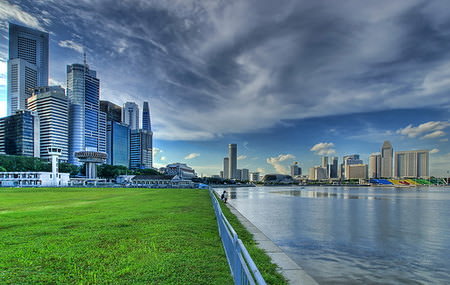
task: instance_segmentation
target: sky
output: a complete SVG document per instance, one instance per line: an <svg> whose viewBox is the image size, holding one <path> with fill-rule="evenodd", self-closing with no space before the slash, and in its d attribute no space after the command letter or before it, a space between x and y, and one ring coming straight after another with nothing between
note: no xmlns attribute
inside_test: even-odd
<svg viewBox="0 0 450 285"><path fill-rule="evenodd" d="M96 70L101 83L101 99L121 105L131 100L142 106L142 101L149 101L154 135L155 167L174 162L183 162L195 168L199 174L210 175L219 173L230 142L238 145L238 167L266 173L287 173L289 165L297 160L306 174L308 168L320 164L321 155L339 156L357 153L367 164L369 154L379 152L384 140L390 140L395 150L430 149L431 175L442 176L450 170L450 33L450 3L446 1L333 1L207 0L162 0L86 1L54 0L4 1L0 2L0 116L6 115L6 81L8 50L8 21L50 32L50 84L66 86L66 65L82 61L85 52L91 69Z"/></svg>

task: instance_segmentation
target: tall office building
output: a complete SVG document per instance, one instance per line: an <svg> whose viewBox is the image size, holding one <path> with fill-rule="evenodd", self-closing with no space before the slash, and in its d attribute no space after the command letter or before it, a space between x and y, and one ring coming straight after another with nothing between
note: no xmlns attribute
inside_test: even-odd
<svg viewBox="0 0 450 285"><path fill-rule="evenodd" d="M309 169L309 180L323 180L328 178L327 173L327 169L324 167L320 166L316 166Z"/></svg>
<svg viewBox="0 0 450 285"><path fill-rule="evenodd" d="M35 157L40 157L40 135L39 118L36 112L28 110L19 110L13 115L1 118L0 119L0 153L3 153L11 155L15 155Z"/></svg>
<svg viewBox="0 0 450 285"><path fill-rule="evenodd" d="M152 132L146 130L139 129L135 130L131 130L130 139L130 168L135 169L144 169L153 167L152 148Z"/></svg>
<svg viewBox="0 0 450 285"><path fill-rule="evenodd" d="M228 179L230 178L229 171L229 158L227 157L226 156L223 160L223 169L224 177L222 178Z"/></svg>
<svg viewBox="0 0 450 285"><path fill-rule="evenodd" d="M241 180L244 181L249 181L249 169L242 169Z"/></svg>
<svg viewBox="0 0 450 285"><path fill-rule="evenodd" d="M151 121L150 114L149 105L147 101L146 100L143 104L143 122L142 127L144 130L151 131Z"/></svg>
<svg viewBox="0 0 450 285"><path fill-rule="evenodd" d="M381 178L381 154L371 154L369 158L369 164L368 177L371 178Z"/></svg>
<svg viewBox="0 0 450 285"><path fill-rule="evenodd" d="M67 66L67 96L69 100L69 163L79 165L81 164L75 156L75 152L82 151L106 151L106 113L100 114L99 107L99 88L100 82L96 75L96 71L90 70L86 62L83 64L73 64Z"/></svg>
<svg viewBox="0 0 450 285"><path fill-rule="evenodd" d="M107 159L107 164L114 165L119 165L123 166L130 167L130 130L128 125L113 121L107 121Z"/></svg>
<svg viewBox="0 0 450 285"><path fill-rule="evenodd" d="M108 121L112 121L120 123L122 122L122 108L119 106L109 101L101 100L100 103L100 111L106 113L106 120Z"/></svg>
<svg viewBox="0 0 450 285"><path fill-rule="evenodd" d="M329 177L332 178L338 178L339 175L338 168L339 170L338 157L330 157L329 172Z"/></svg>
<svg viewBox="0 0 450 285"><path fill-rule="evenodd" d="M251 172L250 175L250 181L255 182L261 181L260 180L260 173L258 172Z"/></svg>
<svg viewBox="0 0 450 285"><path fill-rule="evenodd" d="M229 144L229 173L230 179L236 179L237 177L237 145L235 144Z"/></svg>
<svg viewBox="0 0 450 285"><path fill-rule="evenodd" d="M294 162L294 164L290 166L291 176L294 177L302 174L302 170L301 167L298 166L298 162Z"/></svg>
<svg viewBox="0 0 450 285"><path fill-rule="evenodd" d="M242 180L242 169L237 169L236 172L236 178L234 179L241 180Z"/></svg>
<svg viewBox="0 0 450 285"><path fill-rule="evenodd" d="M128 125L129 125L130 129L133 130L139 129L139 108L137 104L133 102L126 102L123 107L122 114L122 122Z"/></svg>
<svg viewBox="0 0 450 285"><path fill-rule="evenodd" d="M345 178L348 179L366 179L367 177L367 164L347 164L345 167Z"/></svg>
<svg viewBox="0 0 450 285"><path fill-rule="evenodd" d="M321 158L321 167L325 169L326 169L326 175L328 179L329 177L329 166L328 157L324 156L322 157Z"/></svg>
<svg viewBox="0 0 450 285"><path fill-rule="evenodd" d="M364 164L359 155L358 154L354 154L352 155L347 155L343 157L343 162L341 165L341 175L340 177L344 179L349 179L347 174L345 173L346 169L346 165L351 165Z"/></svg>
<svg viewBox="0 0 450 285"><path fill-rule="evenodd" d="M26 101L32 94L32 88L39 86L48 86L49 52L49 34L41 31L9 23L9 49L7 91L7 115L15 114L16 110L26 109Z"/></svg>
<svg viewBox="0 0 450 285"><path fill-rule="evenodd" d="M57 148L61 149L61 156L58 158L62 161L68 161L68 109L69 111L68 99L65 94L65 90L59 86L51 86L49 87L41 87L35 88L31 97L27 99L27 109L38 113L40 124L40 157L49 161L51 160L52 155L48 153L49 148Z"/></svg>
<svg viewBox="0 0 450 285"><path fill-rule="evenodd" d="M392 177L393 173L392 169L393 161L393 148L390 142L389 141L385 141L382 146L381 151L381 177L385 178L389 178Z"/></svg>
<svg viewBox="0 0 450 285"><path fill-rule="evenodd" d="M429 178L429 150L415 150L413 151L399 151L395 153L394 176L400 178L405 178L409 177L418 178Z"/></svg>

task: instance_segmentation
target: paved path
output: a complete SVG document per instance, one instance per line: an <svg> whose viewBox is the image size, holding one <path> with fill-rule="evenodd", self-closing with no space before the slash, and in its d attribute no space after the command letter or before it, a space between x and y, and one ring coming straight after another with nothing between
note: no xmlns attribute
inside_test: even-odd
<svg viewBox="0 0 450 285"><path fill-rule="evenodd" d="M259 248L263 249L272 259L272 262L278 265L280 271L283 275L289 282L289 284L302 285L318 285L318 283L299 266L289 257L262 232L229 203L225 204L227 205L231 211L239 220L245 227L249 232L253 234L253 238L257 243Z"/></svg>

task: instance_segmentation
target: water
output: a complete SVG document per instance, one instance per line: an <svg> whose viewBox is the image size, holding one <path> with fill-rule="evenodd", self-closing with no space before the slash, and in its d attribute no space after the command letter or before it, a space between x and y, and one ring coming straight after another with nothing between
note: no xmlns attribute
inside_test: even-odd
<svg viewBox="0 0 450 285"><path fill-rule="evenodd" d="M311 275L319 284L450 284L450 188L437 187L415 188L338 187L257 187L251 188L225 189L231 193L229 202Z"/></svg>

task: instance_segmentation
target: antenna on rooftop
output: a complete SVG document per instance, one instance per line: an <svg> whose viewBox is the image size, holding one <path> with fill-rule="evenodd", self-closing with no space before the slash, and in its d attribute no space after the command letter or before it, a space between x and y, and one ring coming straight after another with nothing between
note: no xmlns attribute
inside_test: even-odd
<svg viewBox="0 0 450 285"><path fill-rule="evenodd" d="M84 65L88 64L87 63L86 56L86 52L83 53L84 61Z"/></svg>

